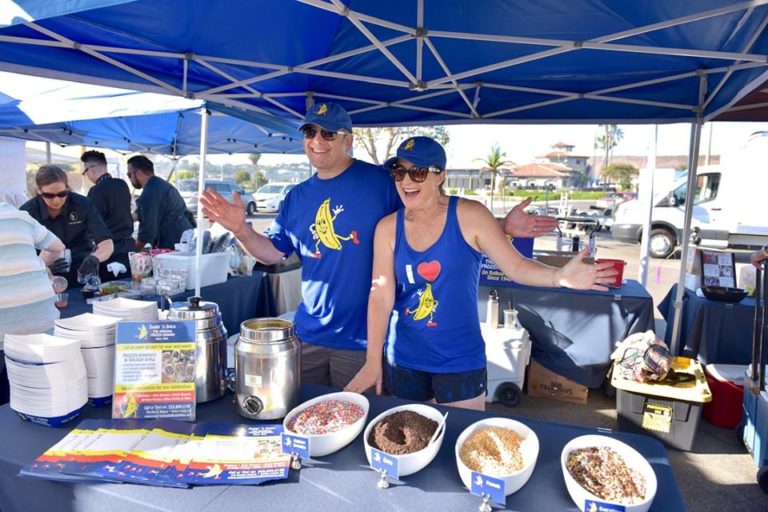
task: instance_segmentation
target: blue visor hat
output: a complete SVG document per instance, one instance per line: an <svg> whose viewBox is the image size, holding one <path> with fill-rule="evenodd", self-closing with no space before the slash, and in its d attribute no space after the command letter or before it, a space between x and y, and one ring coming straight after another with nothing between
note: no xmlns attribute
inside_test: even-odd
<svg viewBox="0 0 768 512"><path fill-rule="evenodd" d="M423 136L411 137L402 142L398 148L395 156L390 158L384 163L384 167L388 169L399 159L406 160L419 167L435 167L443 171L446 169L447 158L445 151L440 143L429 137Z"/></svg>
<svg viewBox="0 0 768 512"><path fill-rule="evenodd" d="M304 122L300 130L306 126L312 124L318 125L323 129L334 132L342 130L352 133L352 122L350 117L346 110L339 105L334 103L316 103L306 115Z"/></svg>

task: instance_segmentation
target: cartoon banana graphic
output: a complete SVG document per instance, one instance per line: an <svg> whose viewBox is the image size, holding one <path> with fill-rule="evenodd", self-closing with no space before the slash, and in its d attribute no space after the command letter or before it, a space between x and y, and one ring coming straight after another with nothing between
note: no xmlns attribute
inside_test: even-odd
<svg viewBox="0 0 768 512"><path fill-rule="evenodd" d="M330 204L330 197L321 204L317 211L315 219L315 223L310 226L310 231L314 239L317 240L314 252L311 257L320 257L319 248L321 244L330 249L340 251L342 248L341 241L350 241L354 244L359 244L359 240L357 237L357 231L353 230L348 236L341 236L336 233L334 227L334 221L339 214L345 210L340 204L331 211Z"/></svg>
<svg viewBox="0 0 768 512"><path fill-rule="evenodd" d="M426 283L426 288L420 297L418 306L414 312L413 319L418 321L423 319L430 315L434 311L435 302L432 290L431 283Z"/></svg>
<svg viewBox="0 0 768 512"><path fill-rule="evenodd" d="M138 404L134 395L130 394L128 399L123 416L125 418L130 418L136 414L138 408Z"/></svg>
<svg viewBox="0 0 768 512"><path fill-rule="evenodd" d="M330 198L323 202L317 211L315 221L315 228L321 242L324 245L330 249L335 250L341 250L341 244L335 232L333 224L333 217L330 210Z"/></svg>

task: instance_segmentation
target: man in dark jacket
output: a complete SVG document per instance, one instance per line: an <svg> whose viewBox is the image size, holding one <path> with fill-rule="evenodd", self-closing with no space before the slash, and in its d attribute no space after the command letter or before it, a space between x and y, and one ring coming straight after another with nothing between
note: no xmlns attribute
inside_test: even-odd
<svg viewBox="0 0 768 512"><path fill-rule="evenodd" d="M141 250L147 242L154 248L174 249L174 244L178 243L184 231L195 227L187 213L186 205L177 189L167 182L154 174L154 165L148 158L142 155L137 155L129 159L127 163L128 176L134 188L142 189L142 193L137 202L137 215L139 223L139 229L136 244L137 250Z"/></svg>
<svg viewBox="0 0 768 512"><path fill-rule="evenodd" d="M119 278L130 277L130 267L128 253L135 249L135 241L132 236L133 232L133 220L131 212L131 196L127 185L124 180L112 178L108 172L106 156L101 152L91 150L82 154L80 158L83 166L83 175L95 184L89 191L87 197L92 201L104 220L112 235L114 250L112 257L100 266L100 276L103 281L115 279L114 273L110 272L106 267L114 261L124 265L128 273L119 275Z"/></svg>

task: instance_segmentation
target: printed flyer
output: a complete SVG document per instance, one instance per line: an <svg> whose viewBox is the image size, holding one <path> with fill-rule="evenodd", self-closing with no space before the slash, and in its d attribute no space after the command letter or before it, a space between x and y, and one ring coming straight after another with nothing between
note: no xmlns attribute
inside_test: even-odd
<svg viewBox="0 0 768 512"><path fill-rule="evenodd" d="M198 447L186 470L185 479L188 483L196 485L251 485L273 480L279 480L288 478L291 456L282 453L281 442L282 425L265 425L261 426L220 424L199 424L194 434L199 435L206 431L205 437Z"/></svg>
<svg viewBox="0 0 768 512"><path fill-rule="evenodd" d="M115 349L115 382L112 417L137 419L162 418L190 421L195 421L195 366L196 360L195 321L154 321L150 322L118 322Z"/></svg>

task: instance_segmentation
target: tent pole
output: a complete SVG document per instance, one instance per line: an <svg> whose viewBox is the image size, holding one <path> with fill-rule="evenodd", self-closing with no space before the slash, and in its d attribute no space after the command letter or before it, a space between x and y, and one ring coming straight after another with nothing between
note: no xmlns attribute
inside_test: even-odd
<svg viewBox="0 0 768 512"><path fill-rule="evenodd" d="M209 113L207 108L204 105L201 110L200 150L200 161L198 177L198 198L202 195L204 188L206 155L207 151L207 145ZM195 269L195 296L200 297L201 289L201 263L204 220L202 208L202 202L198 200L197 205L197 238L195 260L194 271Z"/></svg>
<svg viewBox="0 0 768 512"><path fill-rule="evenodd" d="M677 356L681 353L679 340L682 317L682 311L686 270L686 262L688 257L689 247L690 228L696 189L698 160L703 120L700 109L697 113L696 122L691 125L691 136L689 154L687 189L685 201L684 229L681 242L682 247L678 285L675 298L672 336L669 342L672 354Z"/></svg>
<svg viewBox="0 0 768 512"><path fill-rule="evenodd" d="M49 166L52 162L51 148L51 144L50 141L46 141L45 146L46 162Z"/></svg>
<svg viewBox="0 0 768 512"><path fill-rule="evenodd" d="M653 197L658 135L658 125L654 125L653 132L653 139L650 145L645 169L640 172L639 188L638 197L643 210L648 213L644 217L644 223L642 230L640 260L638 280L645 288L647 281L649 262L649 243L652 219Z"/></svg>

